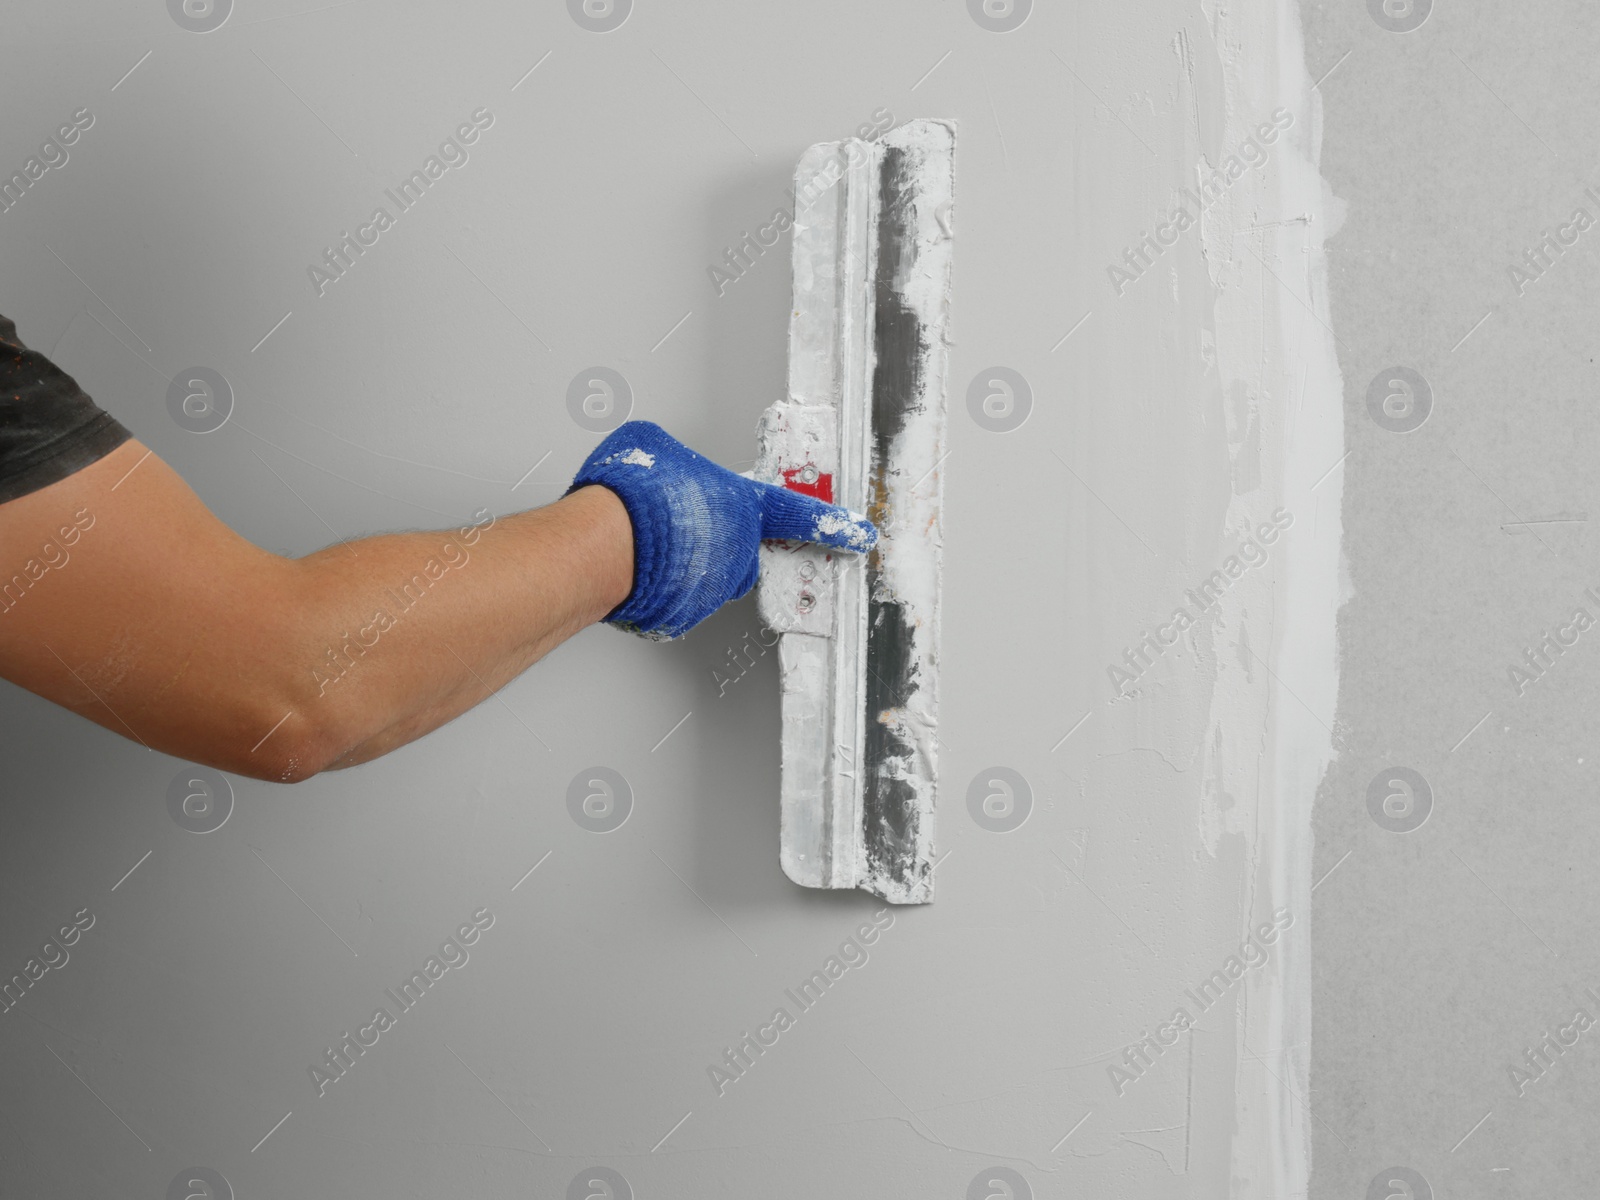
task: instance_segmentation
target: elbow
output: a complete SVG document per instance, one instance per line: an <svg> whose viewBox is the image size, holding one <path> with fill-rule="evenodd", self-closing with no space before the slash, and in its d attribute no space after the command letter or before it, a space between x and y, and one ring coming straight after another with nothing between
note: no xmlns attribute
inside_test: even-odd
<svg viewBox="0 0 1600 1200"><path fill-rule="evenodd" d="M350 753L337 732L315 710L236 702L236 698L223 696L204 703L169 707L153 722L140 722L135 736L145 747L234 776L279 784L300 784L340 764L336 761Z"/></svg>
<svg viewBox="0 0 1600 1200"><path fill-rule="evenodd" d="M278 708L257 718L253 727L269 731L248 750L229 755L231 762L215 764L223 769L255 780L288 785L303 783L334 767L349 751L331 725L306 712Z"/></svg>
<svg viewBox="0 0 1600 1200"><path fill-rule="evenodd" d="M289 785L303 783L322 773L326 766L308 755L293 749L286 753L275 756L254 756L250 762L239 767L238 773L260 781Z"/></svg>
<svg viewBox="0 0 1600 1200"><path fill-rule="evenodd" d="M370 692L333 691L343 672L329 676L304 628L324 621L305 614L323 612L325 603L319 590L299 572L302 564L290 559L262 583L261 615L250 639L220 658L203 687L196 687L188 700L205 713L198 720L203 736L222 761L209 764L251 779L280 784L301 784L331 770L363 760L359 750L383 724Z"/></svg>

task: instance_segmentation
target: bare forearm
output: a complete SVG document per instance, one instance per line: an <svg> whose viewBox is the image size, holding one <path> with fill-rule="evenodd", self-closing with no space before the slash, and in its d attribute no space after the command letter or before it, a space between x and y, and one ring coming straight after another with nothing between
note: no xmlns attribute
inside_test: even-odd
<svg viewBox="0 0 1600 1200"><path fill-rule="evenodd" d="M623 600L633 583L633 533L622 501L605 488L587 487L547 507L456 530L386 535L335 545L298 560L268 553L221 523L172 469L139 443L130 442L62 481L0 506L0 551L25 546L34 557L0 583L0 674L152 749L235 773L287 782L374 757L452 719Z"/></svg>
<svg viewBox="0 0 1600 1200"><path fill-rule="evenodd" d="M303 598L291 639L300 660L290 671L290 735L314 745L325 767L344 767L367 761L421 736L480 702L570 636L598 620L625 598L632 584L632 541L628 517L619 499L605 489L591 486L545 508L481 522L465 530L384 535L329 547L292 564L296 590Z"/></svg>

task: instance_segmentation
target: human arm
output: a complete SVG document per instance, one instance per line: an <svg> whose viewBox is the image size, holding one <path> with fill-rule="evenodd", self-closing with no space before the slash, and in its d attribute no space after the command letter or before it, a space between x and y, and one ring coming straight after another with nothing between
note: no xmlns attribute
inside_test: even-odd
<svg viewBox="0 0 1600 1200"><path fill-rule="evenodd" d="M604 616L630 593L633 572L630 522L618 497L603 487L581 488L552 505L452 531L387 534L333 545L297 560L260 550L220 521L161 459L134 440L50 486L0 506L0 675L153 749L246 776L290 783L369 760L420 736L478 703L564 640Z"/></svg>
<svg viewBox="0 0 1600 1200"><path fill-rule="evenodd" d="M796 537L859 553L876 540L871 524L819 501L735 475L698 455L649 422L631 422L614 431L587 460L568 494L553 505L448 531L389 534L340 543L295 560L257 548L218 519L171 468L134 440L79 471L0 506L0 675L149 747L249 777L289 783L370 760L421 736L478 703L580 629L603 618L651 638L675 637L755 584L760 540Z"/></svg>

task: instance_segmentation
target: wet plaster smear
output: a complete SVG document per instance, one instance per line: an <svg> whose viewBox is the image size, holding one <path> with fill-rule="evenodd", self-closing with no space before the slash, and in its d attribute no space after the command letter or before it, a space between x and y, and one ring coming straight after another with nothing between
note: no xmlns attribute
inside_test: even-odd
<svg viewBox="0 0 1600 1200"><path fill-rule="evenodd" d="M10 805L0 805L0 951L14 968L85 904L97 924L0 1025L0 1063L17 1099L1 1120L0 1195L159 1195L190 1164L215 1168L240 1196L582 1195L602 1167L638 1197L1294 1197L1308 1172L1310 808L1333 745L1343 432L1321 257L1333 217L1316 170L1319 117L1292 7L1265 0L1034 5L1020 27L996 33L962 0L808 0L807 6L638 2L615 29L584 29L562 4L485 3L469 23L445 6L302 5L300 15L238 11L217 33L188 34L158 5L106 6L89 38L69 5L40 9L8 89L6 160L18 165L78 106L95 124L0 223L0 307L249 539L298 554L374 529L454 527L554 499L597 440L587 380L732 470L752 465L762 411L786 389L793 167L806 147L933 117L957 122L944 493L935 901L907 906L794 886L780 867L778 657L750 596L671 644L589 629L457 722L379 761L288 788L236 778L228 823L200 837L168 816L167 789L184 765L1 687ZM462 162L319 296L305 266L480 105L495 119ZM494 928L322 1094L307 1073L480 907ZM167 387L188 364L211 365L232 383L235 417L203 438L168 418Z"/></svg>
<svg viewBox="0 0 1600 1200"><path fill-rule="evenodd" d="M1156 132L1140 127L1155 157L1126 182L1119 250L1085 326L1057 351L1091 358L1059 454L1072 471L1064 491L1080 509L1068 537L1067 589L1101 639L1099 686L1070 717L1085 724L1051 751L1082 841L1062 856L1073 884L1097 890L1137 939L1110 970L1080 976L1118 1017L1124 1045L1072 1078L1089 1092L1084 1125L1066 1142L1070 1154L1119 1160L1131 1144L1148 1151L1143 1164L1106 1174L1168 1195L1151 1176L1168 1171L1185 1181L1170 1194L1278 1197L1304 1193L1308 1169L1310 803L1332 754L1340 530L1341 388L1330 345L1321 249L1329 217L1315 163L1320 110L1305 73L1294 14L1268 4L1207 5L1173 35L1149 96Z"/></svg>

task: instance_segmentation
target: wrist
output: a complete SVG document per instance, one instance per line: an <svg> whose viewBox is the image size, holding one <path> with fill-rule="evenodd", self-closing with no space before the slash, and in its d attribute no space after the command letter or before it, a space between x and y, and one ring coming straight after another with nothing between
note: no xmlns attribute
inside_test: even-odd
<svg viewBox="0 0 1600 1200"><path fill-rule="evenodd" d="M583 514L593 533L593 557L597 612L593 620L599 620L622 604L633 591L635 562L633 527L627 510L621 498L607 486L595 484L578 488L565 496L562 502L576 506Z"/></svg>

